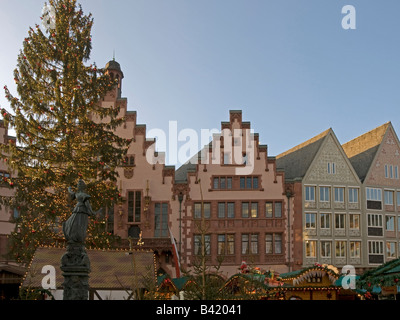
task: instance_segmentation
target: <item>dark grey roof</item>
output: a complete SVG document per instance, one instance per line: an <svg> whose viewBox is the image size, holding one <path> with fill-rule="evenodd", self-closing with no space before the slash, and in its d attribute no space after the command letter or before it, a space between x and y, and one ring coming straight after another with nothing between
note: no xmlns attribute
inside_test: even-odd
<svg viewBox="0 0 400 320"><path fill-rule="evenodd" d="M365 178L379 148L379 144L363 152L356 155L349 159L357 174L362 182L363 182Z"/></svg>
<svg viewBox="0 0 400 320"><path fill-rule="evenodd" d="M285 179L292 180L298 178L303 178L307 172L307 171L316 155L324 140L327 135L331 129L328 129L322 133L291 149L281 154L276 157L276 165L277 169L283 169L285 172Z"/></svg>

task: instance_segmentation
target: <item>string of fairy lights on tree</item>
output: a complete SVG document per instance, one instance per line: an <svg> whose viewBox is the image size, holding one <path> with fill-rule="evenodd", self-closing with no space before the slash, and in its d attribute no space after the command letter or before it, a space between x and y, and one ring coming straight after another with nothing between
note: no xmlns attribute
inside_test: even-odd
<svg viewBox="0 0 400 320"><path fill-rule="evenodd" d="M55 9L55 21L54 28L47 28L44 32L39 25L29 29L18 58L14 75L18 96L13 95L6 85L3 89L12 111L0 109L5 126L15 130L16 138L1 146L1 158L14 174L4 180L15 193L12 197L0 197L0 204L18 211L19 215L15 220L17 229L10 236L10 254L18 261L27 263L38 245L52 243L62 235L61 226L71 213L73 204L68 201L67 188L75 185L79 177L85 180L94 210L111 206L121 199L115 183L118 175L116 168L124 160L130 140L115 135L115 129L122 124L123 119L117 118L119 106L104 108L100 107L102 98L117 85L117 80L112 80L104 70L97 68L95 64L87 65L92 47L91 30L94 22L91 14L84 15L82 8L75 0L53 0L48 3ZM111 246L115 238L105 230L105 218L104 214L92 220L88 229L87 243L93 247Z"/></svg>

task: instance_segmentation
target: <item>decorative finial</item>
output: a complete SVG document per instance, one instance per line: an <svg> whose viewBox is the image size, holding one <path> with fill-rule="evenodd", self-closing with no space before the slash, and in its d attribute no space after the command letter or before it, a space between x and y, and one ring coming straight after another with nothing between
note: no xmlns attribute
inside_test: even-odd
<svg viewBox="0 0 400 320"><path fill-rule="evenodd" d="M113 51L113 61L115 61L115 48Z"/></svg>

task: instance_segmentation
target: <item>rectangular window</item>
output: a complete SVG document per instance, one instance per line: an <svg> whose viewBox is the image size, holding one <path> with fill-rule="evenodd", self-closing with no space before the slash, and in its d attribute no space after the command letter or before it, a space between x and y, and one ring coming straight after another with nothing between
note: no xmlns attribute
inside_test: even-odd
<svg viewBox="0 0 400 320"><path fill-rule="evenodd" d="M197 219L201 219L202 217L201 213L202 207L201 203L195 203L194 206L194 218ZM211 210L211 204L209 203L203 203L204 217L205 218L207 219L210 218Z"/></svg>
<svg viewBox="0 0 400 320"><path fill-rule="evenodd" d="M314 240L306 240L305 243L305 249L306 257L309 258L315 258L316 256L316 241Z"/></svg>
<svg viewBox="0 0 400 320"><path fill-rule="evenodd" d="M282 216L282 203L280 202L275 202L274 210L274 214L275 218L281 218Z"/></svg>
<svg viewBox="0 0 400 320"><path fill-rule="evenodd" d="M258 181L258 177L253 177L253 189L258 189L259 185Z"/></svg>
<svg viewBox="0 0 400 320"><path fill-rule="evenodd" d="M336 167L334 162L328 162L327 165L327 173L330 174L335 174L336 172Z"/></svg>
<svg viewBox="0 0 400 320"><path fill-rule="evenodd" d="M218 218L225 218L225 203L220 203L222 202L218 203Z"/></svg>
<svg viewBox="0 0 400 320"><path fill-rule="evenodd" d="M266 218L272 218L273 214L273 203L271 202L266 202L265 205L265 214Z"/></svg>
<svg viewBox="0 0 400 320"><path fill-rule="evenodd" d="M258 189L259 187L259 178L256 176L247 176L245 177L240 177L240 189Z"/></svg>
<svg viewBox="0 0 400 320"><path fill-rule="evenodd" d="M386 231L394 231L395 229L395 216L387 216L385 217L386 223Z"/></svg>
<svg viewBox="0 0 400 320"><path fill-rule="evenodd" d="M224 234L222 235L218 235L218 255L224 255L225 253L225 244L226 246L225 240L225 236Z"/></svg>
<svg viewBox="0 0 400 320"><path fill-rule="evenodd" d="M320 216L320 225L321 229L330 229L330 213L321 213Z"/></svg>
<svg viewBox="0 0 400 320"><path fill-rule="evenodd" d="M308 201L315 201L315 187L313 186L305 186L305 200Z"/></svg>
<svg viewBox="0 0 400 320"><path fill-rule="evenodd" d="M383 190L376 188L366 188L367 200L381 201L382 199L382 195L381 191Z"/></svg>
<svg viewBox="0 0 400 320"><path fill-rule="evenodd" d="M234 235L230 234L232 235L227 235L227 254L232 255L234 254L234 250L235 244L234 239Z"/></svg>
<svg viewBox="0 0 400 320"><path fill-rule="evenodd" d="M335 187L334 190L334 201L337 202L343 203L344 201L344 188L340 187Z"/></svg>
<svg viewBox="0 0 400 320"><path fill-rule="evenodd" d="M242 254L248 254L249 252L249 235L247 234L242 234Z"/></svg>
<svg viewBox="0 0 400 320"><path fill-rule="evenodd" d="M246 189L252 189L252 177L246 177Z"/></svg>
<svg viewBox="0 0 400 320"><path fill-rule="evenodd" d="M353 258L360 258L361 256L361 242L357 241L350 241L350 257Z"/></svg>
<svg viewBox="0 0 400 320"><path fill-rule="evenodd" d="M224 177L220 177L220 189L226 189L226 178Z"/></svg>
<svg viewBox="0 0 400 320"><path fill-rule="evenodd" d="M215 189L219 189L219 178L214 178L213 181L213 188Z"/></svg>
<svg viewBox="0 0 400 320"><path fill-rule="evenodd" d="M360 228L360 215L358 214L350 214L349 217L349 224L350 229L355 229L359 230Z"/></svg>
<svg viewBox="0 0 400 320"><path fill-rule="evenodd" d="M232 177L227 177L227 189L232 189Z"/></svg>
<svg viewBox="0 0 400 320"><path fill-rule="evenodd" d="M232 189L232 177L214 177L213 180L213 188L216 189L220 189L224 190L228 189Z"/></svg>
<svg viewBox="0 0 400 320"><path fill-rule="evenodd" d="M347 257L346 256L346 242L344 241L336 241L336 245L335 256L341 258Z"/></svg>
<svg viewBox="0 0 400 320"><path fill-rule="evenodd" d="M349 203L358 203L358 190L360 189L356 188L349 188Z"/></svg>
<svg viewBox="0 0 400 320"><path fill-rule="evenodd" d="M305 228L308 229L315 229L316 227L316 214L314 213L306 213L305 216Z"/></svg>
<svg viewBox="0 0 400 320"><path fill-rule="evenodd" d="M400 192L398 192L400 191L396 192L397 196L396 201L397 199L397 206L400 206Z"/></svg>
<svg viewBox="0 0 400 320"><path fill-rule="evenodd" d="M329 202L330 200L329 194L330 192L330 188L328 187L321 187L319 188L320 192L320 201L323 202Z"/></svg>
<svg viewBox="0 0 400 320"><path fill-rule="evenodd" d="M256 234L242 234L242 254L258 254L258 235Z"/></svg>
<svg viewBox="0 0 400 320"><path fill-rule="evenodd" d="M383 226L382 219L382 215L378 214L368 214L368 227L381 227Z"/></svg>
<svg viewBox="0 0 400 320"><path fill-rule="evenodd" d="M251 253L254 254L258 254L258 235L256 234L252 234L251 237Z"/></svg>
<svg viewBox="0 0 400 320"><path fill-rule="evenodd" d="M321 257L326 258L332 257L331 256L331 242L329 241L321 241Z"/></svg>
<svg viewBox="0 0 400 320"><path fill-rule="evenodd" d="M282 252L282 235L280 234L276 234L274 235L275 247L274 245L275 250L275 254L281 254Z"/></svg>
<svg viewBox="0 0 400 320"><path fill-rule="evenodd" d="M265 236L265 240L266 254L273 254L273 234L266 234Z"/></svg>
<svg viewBox="0 0 400 320"><path fill-rule="evenodd" d="M194 254L196 255L200 255L200 257L203 253L202 252L202 235L194 235L194 250L195 250ZM205 255L210 255L211 251L211 239L210 235L204 235L204 245Z"/></svg>
<svg viewBox="0 0 400 320"><path fill-rule="evenodd" d="M393 191L385 190L384 193L384 197L385 205L393 205L394 192Z"/></svg>
<svg viewBox="0 0 400 320"><path fill-rule="evenodd" d="M245 189L245 177L240 177L240 189Z"/></svg>
<svg viewBox="0 0 400 320"><path fill-rule="evenodd" d="M248 218L249 216L249 203L247 202L243 202L242 205L242 218Z"/></svg>
<svg viewBox="0 0 400 320"><path fill-rule="evenodd" d="M389 165L385 165L384 170L385 174L385 178L396 179L398 179L398 166Z"/></svg>
<svg viewBox="0 0 400 320"><path fill-rule="evenodd" d="M257 218L258 216L258 203L251 203L251 217L253 218Z"/></svg>
<svg viewBox="0 0 400 320"><path fill-rule="evenodd" d="M154 234L156 238L164 237L168 237L168 203L156 203L155 206L155 214L154 212L155 220L155 230Z"/></svg>
<svg viewBox="0 0 400 320"><path fill-rule="evenodd" d="M227 202L227 217L230 218L234 218L235 216L235 203L233 203L229 202L228 204Z"/></svg>
<svg viewBox="0 0 400 320"><path fill-rule="evenodd" d="M346 218L345 214L335 214L335 228L338 229L344 229L345 227L345 216Z"/></svg>
<svg viewBox="0 0 400 320"><path fill-rule="evenodd" d="M368 253L371 254L383 254L383 241L368 241Z"/></svg>
<svg viewBox="0 0 400 320"><path fill-rule="evenodd" d="M129 191L128 194L128 222L140 222L141 214L141 191Z"/></svg>

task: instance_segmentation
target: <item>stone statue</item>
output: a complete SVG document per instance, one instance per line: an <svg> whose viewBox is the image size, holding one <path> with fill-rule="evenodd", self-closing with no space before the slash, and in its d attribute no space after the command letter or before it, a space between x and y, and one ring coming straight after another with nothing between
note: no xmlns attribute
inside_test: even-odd
<svg viewBox="0 0 400 320"><path fill-rule="evenodd" d="M83 180L79 180L76 194L69 187L68 189L71 200L77 199L77 203L71 215L67 221L63 223L63 230L67 243L67 250L61 258L61 268L64 278L63 287L64 291L63 295L65 300L88 300L89 284L90 261L85 248L85 243L88 225L89 216L95 215L91 207L90 200L90 195L86 194L86 185Z"/></svg>
<svg viewBox="0 0 400 320"><path fill-rule="evenodd" d="M88 224L88 220L89 216L94 216L95 214L92 209L90 202L90 195L86 194L86 185L84 181L80 179L77 187L77 191L75 194L69 186L68 190L71 200L77 199L77 203L70 217L63 225L63 230L67 243L79 243L84 244L86 237Z"/></svg>

